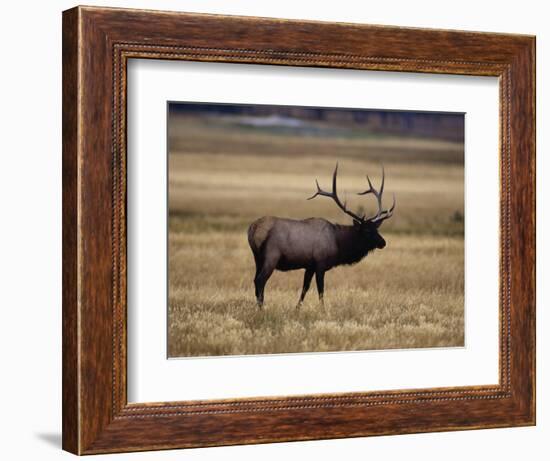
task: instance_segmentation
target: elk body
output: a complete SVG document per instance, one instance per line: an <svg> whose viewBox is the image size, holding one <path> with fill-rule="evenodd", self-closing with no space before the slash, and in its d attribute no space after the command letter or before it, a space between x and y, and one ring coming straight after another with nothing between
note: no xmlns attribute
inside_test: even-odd
<svg viewBox="0 0 550 461"><path fill-rule="evenodd" d="M248 228L248 241L255 258L256 270L254 281L256 298L259 307L263 306L265 286L274 270L286 271L305 269L302 291L296 308L301 306L315 274L320 303L323 303L325 273L336 266L354 264L360 261L374 249L383 249L387 244L377 230L383 221L392 216L395 205L395 195L391 209L382 210L382 198L385 177L383 168L380 190L376 191L367 175L369 188L357 195L373 194L377 198L378 212L371 217L360 216L347 209L346 204L341 202L337 193L337 164L332 178L332 192L322 191L316 179L317 191L308 200L321 196L330 197L342 211L353 219L352 225L334 224L322 218L313 218L298 220L274 217L263 217L253 222Z"/></svg>

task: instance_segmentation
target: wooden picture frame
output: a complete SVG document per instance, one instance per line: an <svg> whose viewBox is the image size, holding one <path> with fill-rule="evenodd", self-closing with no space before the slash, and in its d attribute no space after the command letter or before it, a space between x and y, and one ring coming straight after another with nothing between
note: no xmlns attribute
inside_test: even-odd
<svg viewBox="0 0 550 461"><path fill-rule="evenodd" d="M85 454L255 443L531 425L535 424L535 37L528 36L347 24L87 7L76 7L63 14L63 448L75 454ZM492 76L500 79L500 316L499 385L266 398L128 404L126 394L126 147L126 62L132 58L204 61Z"/></svg>

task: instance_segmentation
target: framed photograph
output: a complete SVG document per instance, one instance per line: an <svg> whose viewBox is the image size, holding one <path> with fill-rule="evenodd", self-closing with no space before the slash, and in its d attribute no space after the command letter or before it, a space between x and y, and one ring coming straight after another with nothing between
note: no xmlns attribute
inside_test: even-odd
<svg viewBox="0 0 550 461"><path fill-rule="evenodd" d="M535 37L528 36L87 7L77 7L63 13L63 449L78 454L86 454L533 425L535 421Z"/></svg>

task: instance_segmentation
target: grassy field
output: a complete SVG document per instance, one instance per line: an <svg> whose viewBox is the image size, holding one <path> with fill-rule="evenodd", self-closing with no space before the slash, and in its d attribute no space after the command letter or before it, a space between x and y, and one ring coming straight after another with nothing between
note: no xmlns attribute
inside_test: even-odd
<svg viewBox="0 0 550 461"><path fill-rule="evenodd" d="M244 127L220 120L179 116L172 119L169 128L169 287L168 344L170 357L456 346L462 346L464 341L463 145L450 142L375 136L359 132L332 133L328 136L299 136L294 133ZM380 177L380 162L384 162L386 173L387 206L391 204L391 192L395 192L397 205L394 216L381 226L380 232L387 241L387 247L372 254L355 266L336 268L326 273L324 309L319 305L314 283L300 311L295 309L301 287L303 271L275 272L267 284L264 310L256 308L253 285L254 263L245 232L252 221L264 215L298 218L317 216L348 225L350 220L329 199L304 200L314 192L314 179L318 178L321 186L328 188L336 160L340 163L339 182L342 197L346 191L350 208L374 210L374 200L356 196L354 192L366 189L366 172L377 185Z"/></svg>

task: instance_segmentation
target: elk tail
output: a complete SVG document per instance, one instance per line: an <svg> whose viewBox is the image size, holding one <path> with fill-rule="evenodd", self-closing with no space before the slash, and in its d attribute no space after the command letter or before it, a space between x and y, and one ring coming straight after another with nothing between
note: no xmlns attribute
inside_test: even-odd
<svg viewBox="0 0 550 461"><path fill-rule="evenodd" d="M252 252L256 255L260 253L263 246L273 225L274 218L269 217L262 217L251 224L248 229L248 241Z"/></svg>
<svg viewBox="0 0 550 461"><path fill-rule="evenodd" d="M248 231L248 239L249 245L251 249L254 254L257 254L258 250L256 246L254 236L257 226L257 221L255 221L249 226Z"/></svg>
<svg viewBox="0 0 550 461"><path fill-rule="evenodd" d="M254 221L248 228L248 243L250 246L251 251L252 249L252 253L257 254L259 253L260 249L256 243L256 232L258 228L258 221Z"/></svg>

